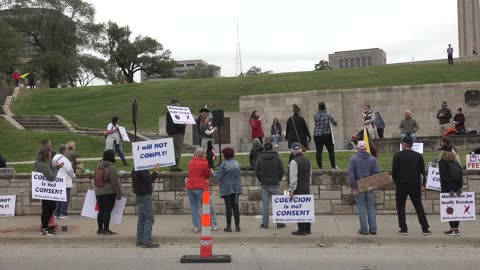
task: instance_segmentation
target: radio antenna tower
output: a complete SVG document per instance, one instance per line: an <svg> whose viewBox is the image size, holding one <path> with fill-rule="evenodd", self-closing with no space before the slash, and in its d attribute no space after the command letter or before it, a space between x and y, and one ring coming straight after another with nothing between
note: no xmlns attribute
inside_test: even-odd
<svg viewBox="0 0 480 270"><path fill-rule="evenodd" d="M237 38L236 51L236 55L235 72L236 76L238 76L243 73L242 61L241 54L240 40L239 33L239 24L237 19Z"/></svg>

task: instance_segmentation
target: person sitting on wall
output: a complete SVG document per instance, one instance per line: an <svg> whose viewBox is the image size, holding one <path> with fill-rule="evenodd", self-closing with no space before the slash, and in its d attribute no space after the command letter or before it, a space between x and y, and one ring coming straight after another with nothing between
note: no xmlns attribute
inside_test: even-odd
<svg viewBox="0 0 480 270"><path fill-rule="evenodd" d="M416 142L416 133L419 129L419 126L416 120L412 118L412 114L410 110L406 110L404 114L405 118L400 122L399 129L401 133L400 137L402 141L404 137L409 137L414 141L412 142Z"/></svg>

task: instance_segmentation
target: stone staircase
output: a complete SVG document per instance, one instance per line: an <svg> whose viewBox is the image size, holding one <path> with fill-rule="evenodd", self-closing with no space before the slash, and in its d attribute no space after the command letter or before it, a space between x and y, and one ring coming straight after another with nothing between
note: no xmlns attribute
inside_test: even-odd
<svg viewBox="0 0 480 270"><path fill-rule="evenodd" d="M7 98L7 97L12 95L14 91L13 89L4 88L0 88L0 115L4 115L6 114L3 109L3 106Z"/></svg>
<svg viewBox="0 0 480 270"><path fill-rule="evenodd" d="M54 116L42 115L25 116L13 116L14 119L27 130L33 130L56 131L66 131L66 132L70 131L67 127Z"/></svg>

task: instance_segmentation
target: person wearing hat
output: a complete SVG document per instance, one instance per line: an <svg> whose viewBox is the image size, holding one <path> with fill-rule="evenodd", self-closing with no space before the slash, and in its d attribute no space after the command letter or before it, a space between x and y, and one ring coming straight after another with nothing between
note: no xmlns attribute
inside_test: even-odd
<svg viewBox="0 0 480 270"><path fill-rule="evenodd" d="M289 193L290 197L294 197L296 195L303 195L310 194L310 182L312 173L310 160L309 160L303 156L301 143L295 142L291 144L291 149L293 158L289 164ZM311 234L311 223L297 223L298 229L297 231L293 231L292 234L295 235L306 236L307 234Z"/></svg>
<svg viewBox="0 0 480 270"><path fill-rule="evenodd" d="M444 144L441 149L442 151L441 158L438 163L440 176L441 190L442 193L450 193L450 196L460 195L462 192L463 181L462 170L460 165L456 159L456 155L453 151L452 146ZM450 230L443 232L446 234L453 236L460 236L459 227L459 221L449 221Z"/></svg>
<svg viewBox="0 0 480 270"><path fill-rule="evenodd" d="M174 145L175 161L175 165L168 169L172 172L177 172L182 171L179 166L181 155L182 148L184 140L185 130L185 124L175 124L169 112L167 112L166 119L166 132L168 136L172 137ZM175 98L170 101L170 106L180 106L180 101Z"/></svg>
<svg viewBox="0 0 480 270"><path fill-rule="evenodd" d="M401 142L403 151L398 152L393 156L392 169L392 177L396 185L396 203L398 219L400 229L399 233L404 235L408 234L408 227L406 223L405 206L407 197L410 197L415 209L424 235L428 235L431 234L421 198L422 191L425 191L426 180L424 160L422 155L412 150L413 142L412 138L409 136L405 136Z"/></svg>
<svg viewBox="0 0 480 270"><path fill-rule="evenodd" d="M367 145L365 141L359 141L357 145L358 151L350 160L349 165L349 171L352 193L355 197L359 217L360 225L359 233L363 235L373 234L374 236L377 232L376 216L375 201L375 191L358 192L357 181L364 178L380 173L380 167L376 158L366 151Z"/></svg>
<svg viewBox="0 0 480 270"><path fill-rule="evenodd" d="M209 116L210 111L205 107L203 108L201 108L199 112L201 112L200 113L196 120L197 130L197 140L196 144L201 145L201 137L202 139L201 133L200 126L204 119Z"/></svg>

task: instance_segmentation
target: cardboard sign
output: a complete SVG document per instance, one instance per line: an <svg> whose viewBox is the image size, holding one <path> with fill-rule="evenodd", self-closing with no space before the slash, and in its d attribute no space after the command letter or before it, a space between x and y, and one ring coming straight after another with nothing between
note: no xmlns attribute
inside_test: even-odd
<svg viewBox="0 0 480 270"><path fill-rule="evenodd" d="M440 199L441 222L456 221L463 221L476 220L475 192L463 192L460 196L454 195L453 197L448 194L450 193L440 193Z"/></svg>
<svg viewBox="0 0 480 270"><path fill-rule="evenodd" d="M85 199L82 210L81 215L82 216L94 219L97 219L99 209L96 198L94 190L88 190ZM121 200L116 200L114 207L111 213L111 223L116 224L121 224L126 203L126 198L122 196Z"/></svg>
<svg viewBox="0 0 480 270"><path fill-rule="evenodd" d="M424 144L422 143L413 143L412 148L412 150L418 153L423 154L424 152ZM403 148L401 144L400 145L400 151L402 151L402 147Z"/></svg>
<svg viewBox="0 0 480 270"><path fill-rule="evenodd" d="M130 142L130 140L127 132L125 127L121 126L119 126L118 129L120 133L121 137L124 142Z"/></svg>
<svg viewBox="0 0 480 270"><path fill-rule="evenodd" d="M16 197L16 195L12 195L10 196L0 196L0 217L11 217L15 215Z"/></svg>
<svg viewBox="0 0 480 270"><path fill-rule="evenodd" d="M172 138L163 138L165 139L152 140L148 141L138 142L132 143L132 152L133 154L135 171L155 168L155 164L159 163L161 167L166 167L175 165L175 156Z"/></svg>
<svg viewBox="0 0 480 270"><path fill-rule="evenodd" d="M426 185L426 189L434 190L437 191L441 191L441 186L439 172L439 168L437 167L429 167L428 171L428 175Z"/></svg>
<svg viewBox="0 0 480 270"><path fill-rule="evenodd" d="M35 199L47 200L58 201L67 201L66 192L66 182L64 178L57 176L54 181L48 181L42 173L36 172L32 172L32 198Z"/></svg>
<svg viewBox="0 0 480 270"><path fill-rule="evenodd" d="M170 114L172 119L175 124L196 124L195 120L188 107L187 107L186 107L166 106Z"/></svg>
<svg viewBox="0 0 480 270"><path fill-rule="evenodd" d="M466 155L466 169L469 170L480 170L480 155Z"/></svg>
<svg viewBox="0 0 480 270"><path fill-rule="evenodd" d="M273 223L310 223L315 222L314 195L295 195L294 197L279 195L272 196L272 201Z"/></svg>
<svg viewBox="0 0 480 270"><path fill-rule="evenodd" d="M373 190L391 183L392 181L391 177L388 172L382 172L377 174L366 178L361 179L357 181L358 191L360 192L364 192Z"/></svg>

